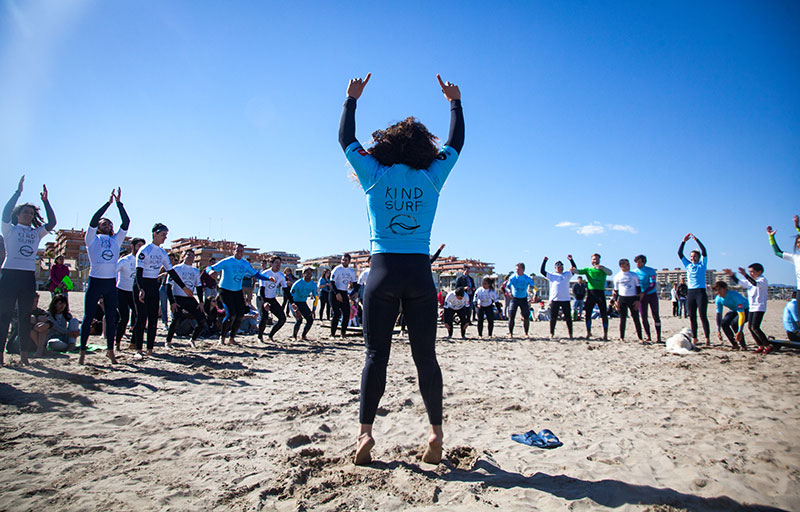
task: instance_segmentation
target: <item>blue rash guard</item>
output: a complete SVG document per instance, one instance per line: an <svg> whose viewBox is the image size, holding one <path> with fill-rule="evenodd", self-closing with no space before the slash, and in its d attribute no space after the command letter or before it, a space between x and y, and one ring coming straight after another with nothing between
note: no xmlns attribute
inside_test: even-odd
<svg viewBox="0 0 800 512"><path fill-rule="evenodd" d="M749 309L749 303L748 299L737 292L729 289L725 298L718 296L715 298L715 302L717 313L723 313L723 307L726 307L731 310L738 313Z"/></svg>
<svg viewBox="0 0 800 512"><path fill-rule="evenodd" d="M645 267L632 269L635 274L636 274L640 281L640 288L641 292L649 295L657 293L656 285L657 281L657 276L656 271L652 267L644 266Z"/></svg>
<svg viewBox="0 0 800 512"><path fill-rule="evenodd" d="M305 302L309 296L317 296L317 285L313 280L306 282L303 278L294 283L291 289L291 293L293 302Z"/></svg>
<svg viewBox="0 0 800 512"><path fill-rule="evenodd" d="M515 273L507 282L506 286L511 289L514 298L527 298L527 289L534 286L534 280L529 275L525 274L520 275Z"/></svg>
<svg viewBox="0 0 800 512"><path fill-rule="evenodd" d="M782 316L782 320L784 328L787 333L796 333L800 332L800 320L797 315L796 299L792 299L785 307Z"/></svg>
<svg viewBox="0 0 800 512"><path fill-rule="evenodd" d="M685 257L682 257L681 260L687 271L687 285L689 289L706 289L706 280L707 256L701 256L699 263L693 263Z"/></svg>
<svg viewBox="0 0 800 512"><path fill-rule="evenodd" d="M230 291L238 291L242 289L242 281L245 276L255 276L259 279L266 280L265 277L258 275L258 271L251 266L249 262L244 259L236 259L233 255L218 262L214 265L206 268L206 273L217 272L222 272L222 277L219 286L224 289Z"/></svg>
<svg viewBox="0 0 800 512"><path fill-rule="evenodd" d="M439 194L458 157L458 152L450 146L444 146L438 156L427 169L414 169L404 164L383 166L356 141L346 147L345 155L353 168L366 195L370 232L371 250L372 254L383 253L430 254L429 249L431 230L438 203Z"/></svg>

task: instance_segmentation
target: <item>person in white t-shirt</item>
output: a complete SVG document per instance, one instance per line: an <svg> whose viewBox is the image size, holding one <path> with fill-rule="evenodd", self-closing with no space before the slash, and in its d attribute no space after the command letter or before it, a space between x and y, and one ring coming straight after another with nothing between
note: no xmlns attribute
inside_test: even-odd
<svg viewBox="0 0 800 512"><path fill-rule="evenodd" d="M16 304L19 318L20 358L22 364L28 364L28 353L36 350L30 335L32 327L30 321L36 290L36 255L40 241L56 224L56 218L48 199L48 192L45 185L40 195L48 218L46 224L35 205L28 203L15 206L23 190L25 175L19 180L18 187L2 211L2 231L5 254L0 275L0 366L4 365L4 353L10 325Z"/></svg>
<svg viewBox="0 0 800 512"><path fill-rule="evenodd" d="M172 340L180 323L187 317L191 316L196 324L190 339L191 348L196 348L196 342L199 336L207 327L206 317L200 305L203 301L203 289L200 270L193 266L195 254L191 248L184 252L183 262L174 267L174 272L178 274L187 288L197 294L197 299L192 295L187 295L182 288L178 286L170 276L167 282L168 299L173 315L167 334L166 343L166 348L172 348Z"/></svg>
<svg viewBox="0 0 800 512"><path fill-rule="evenodd" d="M102 299L105 316L106 356L115 365L114 345L117 323L118 295L116 289L117 265L121 247L130 224L130 220L121 201L121 188L112 191L109 200L98 209L91 219L84 238L90 266L89 278L84 300L84 315L81 327L79 364L84 364L91 324L99 301ZM103 216L107 209L116 202L121 218L120 229L115 233L112 221Z"/></svg>
<svg viewBox="0 0 800 512"><path fill-rule="evenodd" d="M146 243L144 239L140 238L134 238L131 242L132 249L130 254L125 255L118 260L116 266L116 285L118 300L118 317L116 333L116 350L120 350L121 341L127 329L129 321L136 324L136 301L138 297L138 290L135 285L136 277L136 254L142 246ZM130 348L134 348L133 338L131 338Z"/></svg>
<svg viewBox="0 0 800 512"><path fill-rule="evenodd" d="M642 329L639 316L638 303L641 298L642 294L640 290L640 281L638 277L635 273L630 271L630 263L628 259L619 260L620 271L613 278L614 287L613 298L617 304L620 316L620 340L624 341L626 322L628 311L633 319L637 334L640 343L644 344L642 337Z"/></svg>
<svg viewBox="0 0 800 512"><path fill-rule="evenodd" d="M266 280L261 280L261 286L259 290L259 301L260 305L259 309L260 319L258 329L258 339L263 342L263 334L268 322L270 312L276 317L277 321L273 324L268 336L270 341L274 341L274 336L281 328L285 323L287 318L281 305L276 298L279 290L283 290L287 288L287 282L285 278L285 274L281 271L282 260L280 256L275 255L269 260L267 268L267 260L262 262L262 269L266 268L259 273Z"/></svg>
<svg viewBox="0 0 800 512"><path fill-rule="evenodd" d="M749 309L747 323L750 331L759 347L754 352L761 353L771 346L771 343L766 335L760 327L767 309L768 291L769 285L767 279L763 276L764 268L762 264L758 263L753 263L748 267L748 271L741 267L737 268L744 278L744 280L740 280L730 269L723 269L723 272L731 278L735 283L740 285L747 290L747 294L749 303Z"/></svg>
<svg viewBox="0 0 800 512"><path fill-rule="evenodd" d="M469 319L470 305L469 297L464 288L460 287L455 290L450 292L446 297L444 301L444 323L448 333L447 337L451 338L453 330L453 321L456 315L460 318L460 323L461 337L466 339L466 332L467 328L470 324Z"/></svg>
<svg viewBox="0 0 800 512"><path fill-rule="evenodd" d="M488 327L487 333L489 337L492 337L495 312L495 305L498 301L498 297L493 286L493 280L487 276L482 279L482 285L476 291L474 297L475 306L478 311L477 329L479 337L483 337L483 322L485 317L487 321Z"/></svg>
<svg viewBox="0 0 800 512"><path fill-rule="evenodd" d="M333 271L331 277L331 281L332 289L330 293L331 306L333 311L333 317L331 321L331 337L335 337L337 327L341 318L341 337L344 338L345 336L350 314L349 285L356 282L356 272L350 267L351 257L349 253L345 253L341 258L341 264L336 266Z"/></svg>
<svg viewBox="0 0 800 512"><path fill-rule="evenodd" d="M569 270L565 272L563 263L560 261L555 262L555 273L550 273L546 271L547 256L545 256L542 262L540 273L549 280L549 294L550 306L549 310L550 332L551 339L555 337L555 328L558 318L559 311L563 312L564 318L567 325L569 335L569 339L573 339L573 332L571 310L570 285L570 281L573 275Z"/></svg>

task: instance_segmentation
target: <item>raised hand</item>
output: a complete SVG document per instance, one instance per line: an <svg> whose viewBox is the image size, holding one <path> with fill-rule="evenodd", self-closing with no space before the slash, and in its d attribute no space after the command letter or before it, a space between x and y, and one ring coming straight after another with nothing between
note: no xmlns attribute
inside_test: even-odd
<svg viewBox="0 0 800 512"><path fill-rule="evenodd" d="M19 181L18 186L17 192L20 194L22 193L23 189L24 181L25 177L23 174Z"/></svg>
<svg viewBox="0 0 800 512"><path fill-rule="evenodd" d="M47 185L43 185L43 190L40 195L42 201L46 203L48 200L48 192L46 186Z"/></svg>
<svg viewBox="0 0 800 512"><path fill-rule="evenodd" d="M795 227L800 227L800 216L796 215L794 215L793 219Z"/></svg>
<svg viewBox="0 0 800 512"><path fill-rule="evenodd" d="M442 90L445 96L448 101L459 100L461 99L461 94L459 89L457 85L450 82L444 82L441 78L439 74L437 74L437 79Z"/></svg>
<svg viewBox="0 0 800 512"><path fill-rule="evenodd" d="M772 226L768 226L767 225L766 230L768 234L773 236L776 234L776 230L772 229Z"/></svg>
<svg viewBox="0 0 800 512"><path fill-rule="evenodd" d="M742 267L738 267L739 272L743 275L747 275L745 269Z"/></svg>
<svg viewBox="0 0 800 512"><path fill-rule="evenodd" d="M357 99L360 97L371 76L371 73L368 73L364 79L358 78L354 78L349 81L346 93L348 96Z"/></svg>
<svg viewBox="0 0 800 512"><path fill-rule="evenodd" d="M115 194L116 190L112 189L108 203L113 204L116 198Z"/></svg>
<svg viewBox="0 0 800 512"><path fill-rule="evenodd" d="M684 236L683 241L684 243L688 241L691 237L692 239L692 235L691 233L688 233Z"/></svg>
<svg viewBox="0 0 800 512"><path fill-rule="evenodd" d="M121 202L121 187L118 187L116 193L116 202Z"/></svg>
<svg viewBox="0 0 800 512"><path fill-rule="evenodd" d="M728 276L732 276L733 274L733 272L728 268L724 268L722 271Z"/></svg>
<svg viewBox="0 0 800 512"><path fill-rule="evenodd" d="M547 260L548 262L548 258L546 255L544 258L545 263Z"/></svg>

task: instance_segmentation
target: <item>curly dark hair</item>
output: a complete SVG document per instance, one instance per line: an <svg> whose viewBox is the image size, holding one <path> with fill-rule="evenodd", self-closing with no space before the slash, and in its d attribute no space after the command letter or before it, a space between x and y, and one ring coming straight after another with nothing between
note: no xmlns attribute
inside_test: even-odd
<svg viewBox="0 0 800 512"><path fill-rule="evenodd" d="M438 138L431 134L425 126L413 117L407 117L406 119L383 130L373 132L372 137L374 144L368 151L383 165L388 166L400 163L404 164L414 169L427 169L439 154L439 149L436 143Z"/></svg>
<svg viewBox="0 0 800 512"><path fill-rule="evenodd" d="M63 312L64 317L68 320L73 317L69 311L69 304L68 300L66 296L62 294L56 294L52 299L50 304L48 308L48 311L54 318L57 313L56 306L59 303L64 303L66 307Z"/></svg>
<svg viewBox="0 0 800 512"><path fill-rule="evenodd" d="M33 228L38 228L44 224L44 220L40 212L40 208L35 205L30 203L25 203L16 206L12 211L11 218L12 224L18 224L18 217L23 208L29 207L33 209L34 213L34 217L31 224Z"/></svg>

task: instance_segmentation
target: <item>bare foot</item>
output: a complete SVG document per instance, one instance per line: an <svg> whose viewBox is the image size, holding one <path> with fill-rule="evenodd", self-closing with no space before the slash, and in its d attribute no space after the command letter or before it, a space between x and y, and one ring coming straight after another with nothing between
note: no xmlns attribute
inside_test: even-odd
<svg viewBox="0 0 800 512"><path fill-rule="evenodd" d="M358 436L358 442L354 460L354 465L364 465L372 463L371 453L370 453L375 444L374 438L369 433L364 433Z"/></svg>
<svg viewBox="0 0 800 512"><path fill-rule="evenodd" d="M106 356L110 361L113 364L117 364L117 362L114 351L112 350L107 350L106 352Z"/></svg>
<svg viewBox="0 0 800 512"><path fill-rule="evenodd" d="M82 350L80 352L79 359L79 363L80 365L84 365L85 363L85 358L86 352Z"/></svg>
<svg viewBox="0 0 800 512"><path fill-rule="evenodd" d="M20 351L20 363L23 365L29 365L30 363L28 356L24 351Z"/></svg>
<svg viewBox="0 0 800 512"><path fill-rule="evenodd" d="M429 438L428 444L422 457L422 462L430 464L440 464L442 457L442 438L436 434L432 433Z"/></svg>
<svg viewBox="0 0 800 512"><path fill-rule="evenodd" d="M134 359L137 360L143 360L144 358L144 354L140 351L134 355Z"/></svg>

